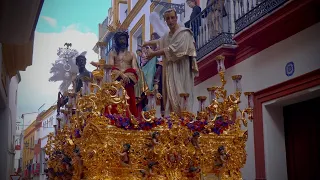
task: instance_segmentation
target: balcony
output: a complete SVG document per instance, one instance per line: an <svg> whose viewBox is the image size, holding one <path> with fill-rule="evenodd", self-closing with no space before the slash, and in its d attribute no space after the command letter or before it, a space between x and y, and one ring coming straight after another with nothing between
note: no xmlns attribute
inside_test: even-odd
<svg viewBox="0 0 320 180"><path fill-rule="evenodd" d="M234 39L234 35L238 34L246 28L253 24L264 17L270 14L290 0L220 0L214 2L206 7L199 15L185 23L185 26L192 29L194 33L194 37L196 41L197 55L197 60L202 59L213 51L222 46L224 47L235 48L236 42Z"/></svg>
<svg viewBox="0 0 320 180"><path fill-rule="evenodd" d="M221 4L215 2L209 5L198 15L194 18L190 20L185 23L185 27L190 28L194 33L194 37L196 42L197 56L197 60L201 59L219 47L226 45L231 47L235 45L235 41L233 39L232 21L233 21L231 14L231 5L229 0L224 4L224 0L221 0Z"/></svg>
<svg viewBox="0 0 320 180"><path fill-rule="evenodd" d="M235 34L239 33L241 31L260 19L265 16L269 14L278 8L289 0L233 0L233 8L235 23Z"/></svg>

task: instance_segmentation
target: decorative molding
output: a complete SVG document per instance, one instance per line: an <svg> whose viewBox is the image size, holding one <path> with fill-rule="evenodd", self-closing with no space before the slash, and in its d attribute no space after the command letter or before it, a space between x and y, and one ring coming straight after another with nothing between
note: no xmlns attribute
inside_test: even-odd
<svg viewBox="0 0 320 180"><path fill-rule="evenodd" d="M112 20L115 27L116 25L116 23L119 22L119 0L113 0L113 6L114 4L113 9L113 14L114 12L113 16L113 20Z"/></svg>
<svg viewBox="0 0 320 180"><path fill-rule="evenodd" d="M133 8L129 13L125 20L123 22L121 26L122 29L128 29L128 28L130 24L137 15L147 1L148 0L139 0Z"/></svg>
<svg viewBox="0 0 320 180"><path fill-rule="evenodd" d="M119 0L118 3L121 4L127 4L129 3L127 2L131 0Z"/></svg>
<svg viewBox="0 0 320 180"><path fill-rule="evenodd" d="M154 3L151 3L149 10L150 8L150 15L152 13L155 7ZM153 32L153 27L151 23L150 24L149 28L150 26L150 40Z"/></svg>
<svg viewBox="0 0 320 180"><path fill-rule="evenodd" d="M130 39L129 44L130 42L129 46L130 44L130 50L132 53L132 40L133 36L135 33L139 28L141 25L142 31L142 40L144 43L145 39L145 14L144 14L130 31L130 37L129 37Z"/></svg>
<svg viewBox="0 0 320 180"><path fill-rule="evenodd" d="M128 0L128 7L127 11L128 15L131 10L131 1L133 0Z"/></svg>
<svg viewBox="0 0 320 180"><path fill-rule="evenodd" d="M320 85L320 69L316 70L292 79L270 87L259 91L254 93L254 105L255 103L254 112L254 122L253 126L254 132L254 139L255 159L256 179L266 179L265 159L264 144L263 120L263 115L262 111L263 103L282 97L301 91L307 89Z"/></svg>

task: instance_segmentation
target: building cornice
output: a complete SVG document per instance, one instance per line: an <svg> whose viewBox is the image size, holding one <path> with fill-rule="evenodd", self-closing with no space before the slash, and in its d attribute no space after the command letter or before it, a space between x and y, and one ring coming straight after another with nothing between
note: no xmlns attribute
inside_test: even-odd
<svg viewBox="0 0 320 180"><path fill-rule="evenodd" d="M40 122L41 121L48 117L55 109L56 111L56 105L54 105L52 106L42 114L41 114L39 118L40 118Z"/></svg>
<svg viewBox="0 0 320 180"><path fill-rule="evenodd" d="M145 39L145 14L144 14L135 25L131 30L130 33L130 51L132 51L132 39L134 34L138 29L141 25L142 29L142 40L144 43Z"/></svg>
<svg viewBox="0 0 320 180"><path fill-rule="evenodd" d="M128 29L128 28L130 24L137 15L142 8L145 4L148 1L146 0L139 0L129 13L125 20L123 22L121 26L122 29Z"/></svg>
<svg viewBox="0 0 320 180"><path fill-rule="evenodd" d="M127 2L131 0L118 0L118 3L123 4L127 4L129 3Z"/></svg>
<svg viewBox="0 0 320 180"><path fill-rule="evenodd" d="M131 0L128 0L128 4L127 2L128 6L127 13L128 13L128 15L131 10Z"/></svg>

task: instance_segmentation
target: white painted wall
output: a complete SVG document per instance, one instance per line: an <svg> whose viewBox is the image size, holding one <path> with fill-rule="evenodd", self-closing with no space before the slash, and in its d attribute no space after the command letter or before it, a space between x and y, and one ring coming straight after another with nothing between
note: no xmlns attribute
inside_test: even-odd
<svg viewBox="0 0 320 180"><path fill-rule="evenodd" d="M13 143L13 150L15 147L15 141L18 139L20 139L20 135L22 127L21 125L17 131L17 128L16 123L18 118L17 115L17 97L18 85L20 81L21 80L19 76L15 76L11 78L11 79L9 87L9 106L11 113L10 111L10 116L9 121L11 118L10 126L12 126L10 131L9 132L14 138L12 139ZM14 160L13 165L14 163L14 168L17 170L19 163L20 154L20 150L16 150L18 151L15 151Z"/></svg>
<svg viewBox="0 0 320 180"><path fill-rule="evenodd" d="M125 20L126 16L125 10L126 11L128 7L128 5L126 4L119 4L119 19L120 23L121 23Z"/></svg>
<svg viewBox="0 0 320 180"><path fill-rule="evenodd" d="M9 86L7 94L8 94L7 99L5 103L6 108L0 109L0 141L2 145L1 144L0 153L0 158L2 162L0 164L0 179L9 179L9 175L13 173L14 173L14 164L15 154L14 145L16 129L16 112L17 108L16 99L16 89L17 91L19 81L16 76L15 76L8 80L7 86Z"/></svg>
<svg viewBox="0 0 320 180"><path fill-rule="evenodd" d="M228 81L225 87L230 93L234 93L234 87L231 80L231 75L239 74L243 75L242 82L243 91L251 91L255 92L291 79L320 68L320 48L319 44L320 40L320 36L318 36L318 32L320 32L320 23L318 23L309 28L302 31L270 47L240 63L226 70L226 80ZM242 170L243 178L251 180L255 178L254 146L253 138L253 123L248 124L249 135L246 149L248 156L246 165ZM206 88L211 86L220 84L220 80L218 76L214 76L198 85L195 88L195 97L201 95L208 95ZM287 77L285 73L285 67L287 63L292 61L295 65L295 72L291 77ZM265 133L268 134L273 134L274 129L267 129ZM194 103L193 111L196 111L198 103ZM244 108L246 104L242 103L239 107ZM274 172L270 171L267 175L268 176ZM244 101L244 96L241 97ZM275 158L274 156L269 158Z"/></svg>
<svg viewBox="0 0 320 180"><path fill-rule="evenodd" d="M147 42L150 38L150 20L149 22L150 8L151 2L149 1L148 0L142 8L137 15L130 24L128 28L129 36L130 34L131 29L135 26L142 16L143 15L145 14L145 39ZM135 44L137 44L136 43L133 36L133 43L132 41L133 47L133 52L135 52L136 48L137 48ZM131 44L128 45L131 46Z"/></svg>
<svg viewBox="0 0 320 180"><path fill-rule="evenodd" d="M285 138L284 133L284 127L283 108L280 106L270 106L264 105L262 109L263 114L264 128L263 126L264 132L265 155L266 169L266 173L267 179L278 180L283 180L287 179L286 156Z"/></svg>
<svg viewBox="0 0 320 180"><path fill-rule="evenodd" d="M40 129L40 133L39 138L42 139L46 137L49 133L54 132L54 127L52 126L57 124L56 121L56 111L52 111L47 117L48 118L43 119L42 122L42 127ZM53 119L53 124L48 126L49 127L45 126L44 125L45 122L50 120L51 116ZM46 143L44 145L41 141L41 147L44 147Z"/></svg>
<svg viewBox="0 0 320 180"><path fill-rule="evenodd" d="M39 137L41 140L41 149L44 149L45 145L46 146L48 138L47 137L48 134L53 133L54 133L54 130L53 125L56 125L57 125L56 114L57 114L56 110L52 111L51 112L46 118L42 120L42 125L40 129L40 133ZM40 169L40 177L39 175L40 180L45 180L46 178L46 177L43 170L44 170L45 167L43 163L44 163L44 158L46 157L41 157L41 151L39 155L40 164L41 168ZM44 128L44 124L47 120L48 122L52 116L53 118L53 124L48 127L46 125Z"/></svg>

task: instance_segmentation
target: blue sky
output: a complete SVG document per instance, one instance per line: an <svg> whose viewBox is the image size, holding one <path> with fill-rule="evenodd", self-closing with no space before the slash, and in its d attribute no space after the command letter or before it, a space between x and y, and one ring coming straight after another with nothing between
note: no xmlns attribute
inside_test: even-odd
<svg viewBox="0 0 320 180"><path fill-rule="evenodd" d="M76 23L78 30L85 33L88 32L92 32L98 35L98 24L102 22L106 18L108 11L109 7L111 7L111 0L45 0L43 6L37 26L36 31L46 33L57 33L62 32L64 28Z"/></svg>

